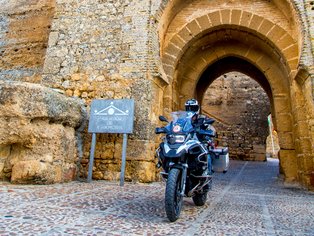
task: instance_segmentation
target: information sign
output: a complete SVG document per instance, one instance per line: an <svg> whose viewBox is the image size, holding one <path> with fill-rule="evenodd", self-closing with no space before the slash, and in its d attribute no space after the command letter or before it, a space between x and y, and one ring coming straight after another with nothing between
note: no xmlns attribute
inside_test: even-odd
<svg viewBox="0 0 314 236"><path fill-rule="evenodd" d="M117 100L92 100L89 124L88 132L93 133L128 133L128 134L133 132L134 108L134 99L121 99Z"/></svg>
<svg viewBox="0 0 314 236"><path fill-rule="evenodd" d="M93 164L94 160L94 156L96 144L96 133L123 133L122 160L121 172L120 177L120 186L124 186L124 179L126 160L127 138L127 134L133 133L134 111L134 99L120 99L118 100L93 100L91 106L90 117L88 131L90 133L92 133L92 139L90 157L87 182L91 182L92 178Z"/></svg>

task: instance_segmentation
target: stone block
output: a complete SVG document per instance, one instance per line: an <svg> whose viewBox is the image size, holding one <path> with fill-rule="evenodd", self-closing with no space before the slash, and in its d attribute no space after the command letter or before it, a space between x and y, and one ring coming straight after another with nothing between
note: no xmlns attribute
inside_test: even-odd
<svg viewBox="0 0 314 236"><path fill-rule="evenodd" d="M154 162L138 161L131 161L133 162L128 162L126 166L126 174L125 176L126 180L130 180L147 183L152 182L156 179L156 167Z"/></svg>
<svg viewBox="0 0 314 236"><path fill-rule="evenodd" d="M179 48L183 48L185 46L185 42L177 35L176 35L171 39L171 43L177 47ZM165 56L167 56L166 54ZM173 58L172 59L173 61Z"/></svg>
<svg viewBox="0 0 314 236"><path fill-rule="evenodd" d="M233 9L231 13L231 21L230 23L234 25L239 25L240 21L240 16L241 18L242 11L237 9Z"/></svg>
<svg viewBox="0 0 314 236"><path fill-rule="evenodd" d="M296 69L298 67L299 63L299 58L292 58L288 60L288 64L291 69ZM295 74L297 73L293 72L296 70L292 71L294 74L291 74L291 78L295 78Z"/></svg>
<svg viewBox="0 0 314 236"><path fill-rule="evenodd" d="M264 145L253 145L253 152L256 153L261 154L265 154L266 152L266 146Z"/></svg>
<svg viewBox="0 0 314 236"><path fill-rule="evenodd" d="M186 26L189 30L194 36L198 35L201 31L200 27L196 21L195 20L187 24L187 26Z"/></svg>
<svg viewBox="0 0 314 236"><path fill-rule="evenodd" d="M165 50L166 52L174 57L176 57L179 53L180 55L180 48L177 48L179 47L171 42L172 43L168 44L167 48Z"/></svg>
<svg viewBox="0 0 314 236"><path fill-rule="evenodd" d="M77 177L78 168L76 164L77 163L66 163L64 164L63 165L61 171L55 171L55 182L69 182L75 180Z"/></svg>
<svg viewBox="0 0 314 236"><path fill-rule="evenodd" d="M287 113L279 113L276 115L277 123L277 129L278 133L281 132L288 132L293 130L293 125L292 127L293 121L292 123L292 118L291 114Z"/></svg>
<svg viewBox="0 0 314 236"><path fill-rule="evenodd" d="M276 25L268 32L267 36L271 39L272 42L276 43L286 32L286 31L279 26L277 25Z"/></svg>
<svg viewBox="0 0 314 236"><path fill-rule="evenodd" d="M297 171L298 171L296 155L294 150L280 150L279 153L279 157L281 169L282 170L285 177L285 181L289 182L293 182L297 181Z"/></svg>
<svg viewBox="0 0 314 236"><path fill-rule="evenodd" d="M190 31L189 31L187 27L184 27L178 34L182 40L183 39L185 42L189 42L193 37L193 36Z"/></svg>
<svg viewBox="0 0 314 236"><path fill-rule="evenodd" d="M188 80L184 80L182 83L181 88L181 93L186 95L191 96L191 92L195 85L196 84L192 81Z"/></svg>
<svg viewBox="0 0 314 236"><path fill-rule="evenodd" d="M295 43L294 41L288 33L286 33L282 38L278 40L276 44L277 44L277 45L281 50L285 49L290 46L294 44Z"/></svg>
<svg viewBox="0 0 314 236"><path fill-rule="evenodd" d="M310 138L301 138L296 141L297 146L297 150L301 152L299 153L309 154L307 153L312 153L313 149L312 145L311 140Z"/></svg>
<svg viewBox="0 0 314 236"><path fill-rule="evenodd" d="M153 161L154 159L155 142L142 140L130 140L129 138L127 145L127 150L126 157L128 161ZM122 154L122 140L118 141L120 142L116 142L115 147L114 155L115 159L121 160Z"/></svg>
<svg viewBox="0 0 314 236"><path fill-rule="evenodd" d="M227 9L223 10L221 10L221 16L222 24L230 24L231 10Z"/></svg>
<svg viewBox="0 0 314 236"><path fill-rule="evenodd" d="M257 60L262 56L260 52L261 51L256 50L256 48L254 48L254 46L251 48L250 48L246 56L252 61L255 66Z"/></svg>
<svg viewBox="0 0 314 236"><path fill-rule="evenodd" d="M290 60L295 58L298 57L299 53L299 51L298 44L296 43L292 45L291 45L285 49L283 50L283 54L284 54L287 61L291 61Z"/></svg>
<svg viewBox="0 0 314 236"><path fill-rule="evenodd" d="M303 166L302 170L306 173L309 174L314 171L314 154L306 153L303 155L302 162Z"/></svg>
<svg viewBox="0 0 314 236"><path fill-rule="evenodd" d="M12 171L11 182L13 183L26 184L30 183L43 184L49 184L54 183L55 175L55 174L51 165L46 163L43 163L39 161L35 160L32 160L28 161L20 161L14 164Z"/></svg>
<svg viewBox="0 0 314 236"><path fill-rule="evenodd" d="M250 23L249 27L252 29L253 29L257 30L260 26L263 20L263 18L257 15L253 15L251 20Z"/></svg>
<svg viewBox="0 0 314 236"><path fill-rule="evenodd" d="M173 65L174 61L172 64L168 65L164 64L163 66L164 72L168 75L172 75L174 71L174 66ZM170 77L167 78L171 81L173 79Z"/></svg>
<svg viewBox="0 0 314 236"><path fill-rule="evenodd" d="M3 170L4 170L4 163L0 162L0 180L3 180L5 177Z"/></svg>
<svg viewBox="0 0 314 236"><path fill-rule="evenodd" d="M4 159L4 171L8 177L11 177L11 181L15 183L37 183L46 184L73 180L76 173L77 151L76 147L75 128L80 128L82 132L84 127L80 125L86 115L81 103L56 92L56 91L34 84L0 81L0 96L1 100L0 109L0 153L1 159Z"/></svg>
<svg viewBox="0 0 314 236"><path fill-rule="evenodd" d="M205 15L196 19L202 30L205 30L211 26L211 23L208 17L208 15Z"/></svg>
<svg viewBox="0 0 314 236"><path fill-rule="evenodd" d="M249 26L252 16L252 13L248 12L242 12L241 20L240 21L240 25L244 26L245 27Z"/></svg>
<svg viewBox="0 0 314 236"><path fill-rule="evenodd" d="M296 133L299 138L309 137L310 135L309 128L308 124L306 120L302 121L298 121L295 126L296 126Z"/></svg>
<svg viewBox="0 0 314 236"><path fill-rule="evenodd" d="M11 146L9 145L0 145L0 162L1 162L7 159L10 154L11 150Z"/></svg>
<svg viewBox="0 0 314 236"><path fill-rule="evenodd" d="M96 180L103 180L104 178L104 174L100 171L93 171L92 176L93 179Z"/></svg>
<svg viewBox="0 0 314 236"><path fill-rule="evenodd" d="M264 19L260 26L258 30L259 32L265 35L267 35L274 25L272 22L266 19Z"/></svg>
<svg viewBox="0 0 314 236"><path fill-rule="evenodd" d="M103 176L102 179L112 181L116 181L120 180L121 171L120 173L120 171L116 171L109 169L107 171L103 172Z"/></svg>
<svg viewBox="0 0 314 236"><path fill-rule="evenodd" d="M49 74L55 74L59 72L60 71L61 63L61 59L56 57L47 57L44 64L43 72Z"/></svg>
<svg viewBox="0 0 314 236"><path fill-rule="evenodd" d="M212 24L212 26L220 25L221 23L220 12L218 11L214 12L213 12L209 14L208 15L208 16Z"/></svg>
<svg viewBox="0 0 314 236"><path fill-rule="evenodd" d="M293 132L278 132L279 144L280 148L285 149L294 149L294 136Z"/></svg>
<svg viewBox="0 0 314 236"><path fill-rule="evenodd" d="M272 62L270 58L267 56L262 56L260 57L259 57L257 61L256 62L256 63L263 72L264 72L268 71L271 67L272 66Z"/></svg>
<svg viewBox="0 0 314 236"><path fill-rule="evenodd" d="M282 113L286 113L290 111L290 105L289 100L287 96L281 96L279 97L274 97L274 101L275 107L276 112Z"/></svg>

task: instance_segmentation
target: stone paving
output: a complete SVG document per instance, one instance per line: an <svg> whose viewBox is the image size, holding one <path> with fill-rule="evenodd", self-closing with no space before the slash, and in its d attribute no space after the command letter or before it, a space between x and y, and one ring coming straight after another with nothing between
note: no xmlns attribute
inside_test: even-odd
<svg viewBox="0 0 314 236"><path fill-rule="evenodd" d="M268 162L250 162L232 161L229 171L225 174L215 173L214 178L213 189L209 194L209 199L204 207L195 207L191 198L185 198L183 211L179 220L173 223L168 222L164 209L164 193L165 183L140 184L126 183L124 187L120 187L118 182L95 181L91 183L77 182L44 186L36 186L32 185L24 186L12 185L4 182L0 183L0 235L133 235L181 235L185 236L196 235L314 235L314 194L300 189L285 186L278 177L278 161L270 158Z"/></svg>

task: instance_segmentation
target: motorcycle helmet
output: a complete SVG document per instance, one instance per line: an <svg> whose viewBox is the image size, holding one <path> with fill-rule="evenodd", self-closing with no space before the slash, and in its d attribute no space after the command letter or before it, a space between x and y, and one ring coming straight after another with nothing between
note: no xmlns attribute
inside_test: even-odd
<svg viewBox="0 0 314 236"><path fill-rule="evenodd" d="M199 112L200 108L197 100L195 99L190 99L186 101L185 104L185 110L189 112L194 112L198 114L199 114Z"/></svg>

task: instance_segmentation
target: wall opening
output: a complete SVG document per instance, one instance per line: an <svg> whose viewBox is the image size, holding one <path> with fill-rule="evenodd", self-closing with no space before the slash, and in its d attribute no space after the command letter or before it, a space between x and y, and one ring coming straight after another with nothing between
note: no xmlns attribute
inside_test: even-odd
<svg viewBox="0 0 314 236"><path fill-rule="evenodd" d="M260 161L266 161L266 139L269 134L269 130L267 117L271 110L269 98L263 89L258 83L248 76L239 72L229 72L217 78L207 89L202 100L202 112L207 115L216 119L215 127L216 127L219 137L218 136L219 145L229 147L230 157L234 159Z"/></svg>

